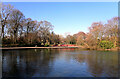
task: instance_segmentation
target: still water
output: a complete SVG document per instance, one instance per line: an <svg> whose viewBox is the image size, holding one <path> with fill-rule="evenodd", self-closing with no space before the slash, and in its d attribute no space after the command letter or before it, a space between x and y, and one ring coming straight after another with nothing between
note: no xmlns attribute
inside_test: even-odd
<svg viewBox="0 0 120 79"><path fill-rule="evenodd" d="M2 68L3 66L2 75L4 77L118 77L118 52L102 51L92 51L76 49L26 49L22 50L3 50L2 53L2 57L3 61Z"/></svg>

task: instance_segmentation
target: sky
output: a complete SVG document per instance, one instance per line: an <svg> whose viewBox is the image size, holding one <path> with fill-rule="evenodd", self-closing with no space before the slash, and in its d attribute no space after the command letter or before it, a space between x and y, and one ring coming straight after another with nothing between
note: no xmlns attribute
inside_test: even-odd
<svg viewBox="0 0 120 79"><path fill-rule="evenodd" d="M119 0L0 0L3 2L119 2Z"/></svg>
<svg viewBox="0 0 120 79"><path fill-rule="evenodd" d="M23 13L26 18L33 18L31 19L39 21L44 20L46 20L50 22L51 22L52 25L54 25L54 29L53 29L56 34L59 34L65 36L66 33L73 35L74 34L80 32L78 31L82 31L86 33L89 31L88 28L89 27L90 27L93 22L100 22L100 21L104 23L108 20L114 17L118 16L118 3L116 2L8 2L3 4L9 4L13 5L16 9L18 9Z"/></svg>

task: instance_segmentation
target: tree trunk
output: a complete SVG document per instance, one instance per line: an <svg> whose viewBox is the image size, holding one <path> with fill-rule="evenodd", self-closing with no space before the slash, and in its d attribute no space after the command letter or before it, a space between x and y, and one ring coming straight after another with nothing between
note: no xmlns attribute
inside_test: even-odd
<svg viewBox="0 0 120 79"><path fill-rule="evenodd" d="M2 25L2 35L1 35L4 40L4 25Z"/></svg>

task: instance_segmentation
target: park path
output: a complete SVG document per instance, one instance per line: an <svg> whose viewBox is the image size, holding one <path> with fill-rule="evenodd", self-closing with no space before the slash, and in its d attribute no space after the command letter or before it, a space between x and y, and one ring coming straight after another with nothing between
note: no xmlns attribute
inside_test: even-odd
<svg viewBox="0 0 120 79"><path fill-rule="evenodd" d="M70 46L68 47L0 47L0 49L38 49L51 48L78 48L78 46Z"/></svg>

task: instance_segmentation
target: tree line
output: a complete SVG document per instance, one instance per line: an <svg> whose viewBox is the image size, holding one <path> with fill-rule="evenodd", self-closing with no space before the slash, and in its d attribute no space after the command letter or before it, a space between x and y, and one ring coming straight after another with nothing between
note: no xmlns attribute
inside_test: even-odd
<svg viewBox="0 0 120 79"><path fill-rule="evenodd" d="M33 20L30 18L25 18L24 14L19 10L14 8L14 7L9 4L10 5L4 5L3 3L0 15L1 28L0 29L1 29L0 33L1 33L2 42L3 46L18 46L22 45L20 46L28 45L32 46L36 44L40 45L40 46L44 45L42 46L46 45L46 46L50 44L58 44L60 42L59 37L59 35L56 35L53 30L53 26L54 27L50 22L46 21L41 21L39 22L35 20Z"/></svg>
<svg viewBox="0 0 120 79"><path fill-rule="evenodd" d="M88 33L80 32L76 34L72 35L68 35L66 38L67 43L71 43L71 44L73 43L79 45L81 45L87 48L91 48L96 49L98 48L109 49L113 48L118 47L120 46L120 43L118 39L119 39L119 31L120 31L118 27L119 17L113 17L113 18L107 21L107 23L97 22L92 23L92 24L89 28L88 27L89 31Z"/></svg>
<svg viewBox="0 0 120 79"><path fill-rule="evenodd" d="M119 17L114 17L111 19L106 22L108 23L97 22L91 23L93 24L89 27L89 31L88 33L80 32L73 35L68 35L65 37L64 37L60 35L55 34L53 30L54 27L50 22L46 21L41 21L39 22L30 18L25 18L24 14L19 10L10 5L11 4L6 5L2 4L2 6L0 16L0 25L1 23L0 30L0 36L2 40L2 46L36 46L34 45L42 46L46 46L62 44L71 44L83 46L89 48L91 47L96 49L97 48L101 48L108 49L116 47L120 46L119 45L119 40L118 42L119 33L118 35L119 30L118 29L118 25Z"/></svg>

